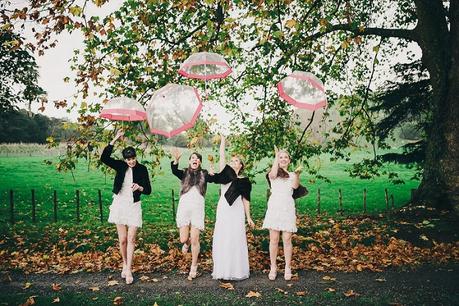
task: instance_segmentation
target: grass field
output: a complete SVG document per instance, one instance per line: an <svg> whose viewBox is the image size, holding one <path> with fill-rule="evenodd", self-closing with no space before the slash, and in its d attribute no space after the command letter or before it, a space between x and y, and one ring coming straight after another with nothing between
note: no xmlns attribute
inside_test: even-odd
<svg viewBox="0 0 459 306"><path fill-rule="evenodd" d="M51 157L37 151L36 153L0 155L0 221L8 221L10 217L9 190L14 190L15 220L27 222L32 221L31 196L31 189L35 189L37 207L36 214L38 223L48 223L53 221L53 191L57 190L58 204L58 221L71 222L76 220L75 190L80 190L80 218L86 222L99 222L98 189L102 190L104 221L108 215L108 208L111 202L112 175L105 176L99 169L89 169L85 160L80 160L75 171L75 183L70 173L58 173L53 165L45 165L44 159L56 159L55 152L50 152ZM417 187L418 182L409 180L413 173L410 169L397 165L388 166L406 180L405 185L393 185L384 177L368 180L351 179L344 170L351 164L343 161L331 163L325 156L312 162L320 166L321 174L331 179L331 184L320 181L312 182L307 174L302 174L301 180L308 188L311 194L297 201L297 213L302 214L316 214L317 189L320 188L321 198L321 211L331 215L335 215L338 209L338 189L342 188L344 215L363 213L363 189L367 188L367 212L377 213L385 210L384 188L388 189L389 193L394 195L396 207L403 205L410 197L410 190ZM148 223L156 223L175 224L172 212L171 189L176 193L176 206L179 189L179 180L170 173L169 159L162 159L163 175L158 176L152 181L153 195L142 198L144 221ZM264 175L258 175L253 186L252 199L252 216L254 220L262 220L266 207L266 195L267 185ZM218 186L210 183L206 199L206 217L211 221L215 219L216 204L218 200ZM180 165L186 167L188 152L184 152ZM354 160L362 157L365 153L359 152L354 154ZM207 166L206 160L203 166Z"/></svg>

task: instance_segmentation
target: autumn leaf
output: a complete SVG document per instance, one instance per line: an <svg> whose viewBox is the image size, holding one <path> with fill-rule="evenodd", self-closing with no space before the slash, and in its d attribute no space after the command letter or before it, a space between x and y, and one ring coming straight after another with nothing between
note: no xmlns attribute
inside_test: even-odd
<svg viewBox="0 0 459 306"><path fill-rule="evenodd" d="M60 298L58 297L57 297L53 299L52 303L59 303L60 302Z"/></svg>
<svg viewBox="0 0 459 306"><path fill-rule="evenodd" d="M296 292L296 295L299 296L305 296L306 294L306 292L304 291L303 291Z"/></svg>
<svg viewBox="0 0 459 306"><path fill-rule="evenodd" d="M423 234L424 235L420 235L420 239L425 240L423 241L427 241L430 239L428 237Z"/></svg>
<svg viewBox="0 0 459 306"><path fill-rule="evenodd" d="M337 290L333 288L326 288L325 290L329 292L334 292Z"/></svg>
<svg viewBox="0 0 459 306"><path fill-rule="evenodd" d="M378 278L376 279L375 280L375 281L380 282L386 282L386 279L384 278Z"/></svg>
<svg viewBox="0 0 459 306"><path fill-rule="evenodd" d="M322 279L326 281L334 281L337 279L329 276L324 276Z"/></svg>
<svg viewBox="0 0 459 306"><path fill-rule="evenodd" d="M114 286L119 284L120 283L116 280L111 280L108 282L108 286Z"/></svg>
<svg viewBox="0 0 459 306"><path fill-rule="evenodd" d="M153 282L157 282L160 281L156 278L153 278L152 280Z"/></svg>
<svg viewBox="0 0 459 306"><path fill-rule="evenodd" d="M343 293L346 297L350 297L356 296L360 295L352 290L349 290Z"/></svg>
<svg viewBox="0 0 459 306"><path fill-rule="evenodd" d="M292 19L288 19L290 20L287 20L286 25L286 27L290 28L290 29L295 27L297 23L296 20Z"/></svg>
<svg viewBox="0 0 459 306"><path fill-rule="evenodd" d="M32 285L32 283L28 282L26 282L23 287L23 289L27 289L31 287Z"/></svg>
<svg viewBox="0 0 459 306"><path fill-rule="evenodd" d="M35 304L35 300L36 296L32 296L28 297L28 298L25 303L24 303L20 306L28 306L33 305Z"/></svg>
<svg viewBox="0 0 459 306"><path fill-rule="evenodd" d="M55 283L52 284L52 289L53 291L57 291L61 290L61 285L56 283Z"/></svg>
<svg viewBox="0 0 459 306"><path fill-rule="evenodd" d="M288 293L288 292L280 288L275 288L277 291L285 295L289 294Z"/></svg>
<svg viewBox="0 0 459 306"><path fill-rule="evenodd" d="M123 298L119 296L118 296L114 298L113 303L115 305L121 305L123 302Z"/></svg>
<svg viewBox="0 0 459 306"><path fill-rule="evenodd" d="M150 280L150 277L149 277L145 275L141 276L139 279L142 281L146 281Z"/></svg>
<svg viewBox="0 0 459 306"><path fill-rule="evenodd" d="M219 287L230 290L234 290L234 288L233 284L229 283L220 283Z"/></svg>
<svg viewBox="0 0 459 306"><path fill-rule="evenodd" d="M101 290L100 289L100 288L96 286L94 287L89 287L89 290L93 291L93 292Z"/></svg>
<svg viewBox="0 0 459 306"><path fill-rule="evenodd" d="M257 298L261 297L261 294L259 292L249 291L247 295L245 296L249 298L255 297Z"/></svg>

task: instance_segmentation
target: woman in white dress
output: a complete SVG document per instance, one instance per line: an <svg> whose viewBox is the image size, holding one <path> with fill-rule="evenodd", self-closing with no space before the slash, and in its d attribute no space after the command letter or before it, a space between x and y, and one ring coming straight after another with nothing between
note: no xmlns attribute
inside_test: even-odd
<svg viewBox="0 0 459 306"><path fill-rule="evenodd" d="M292 234L297 231L296 222L295 202L292 196L294 189L299 188L299 173L295 172L288 172L288 167L290 163L290 156L286 151L278 150L275 146L275 157L272 168L268 174L271 187L271 194L267 204L268 208L264 219L263 228L269 229L270 237L270 243L269 245L271 268L268 276L270 280L274 280L277 275L277 257L280 234L282 231L282 237L285 261L284 280L290 280L292 276L291 268L292 246Z"/></svg>
<svg viewBox="0 0 459 306"><path fill-rule="evenodd" d="M108 222L116 224L118 234L120 251L122 256L123 264L121 277L125 278L126 284L130 284L134 281L131 269L133 260L136 234L138 228L142 227L142 212L140 198L141 194L149 195L151 192L151 188L148 171L146 167L137 162L134 148L130 147L123 149L122 153L124 160L116 160L111 157L114 143L125 134L120 129L112 141L104 149L100 159L103 163L116 171L113 187L113 201L110 207Z"/></svg>
<svg viewBox="0 0 459 306"><path fill-rule="evenodd" d="M206 191L208 182L212 182L213 178L209 175L208 171L201 168L202 157L199 153L193 152L189 158L189 164L188 168L182 170L177 167L182 153L175 147L171 153L174 159L171 163L171 169L173 174L181 180L181 184L180 197L177 210L176 221L180 234L180 242L183 243L182 252L187 253L191 244L192 262L188 278L191 280L197 276L198 259L200 251L200 243L199 241L200 231L204 230L205 206L205 202L204 198Z"/></svg>
<svg viewBox="0 0 459 306"><path fill-rule="evenodd" d="M244 166L239 156L232 156L229 166L225 163L225 138L221 135L220 152L220 173L214 175L215 182L222 184L221 189L221 195L218 204L213 239L213 247L212 251L213 263L213 270L212 275L213 279L236 280L242 280L249 277L249 263L245 221L246 217L248 225L253 228L254 224L250 215L250 200L251 184L248 178L240 176Z"/></svg>

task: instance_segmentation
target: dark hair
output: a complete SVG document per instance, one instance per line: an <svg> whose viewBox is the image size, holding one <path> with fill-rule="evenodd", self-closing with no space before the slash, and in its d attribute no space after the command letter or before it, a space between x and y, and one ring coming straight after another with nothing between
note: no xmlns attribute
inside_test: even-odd
<svg viewBox="0 0 459 306"><path fill-rule="evenodd" d="M196 152L194 152L190 155L189 159L190 161L192 154L193 156L193 154L197 156L197 157L202 163L202 155Z"/></svg>
<svg viewBox="0 0 459 306"><path fill-rule="evenodd" d="M122 150L122 155L124 159L126 159L136 157L136 153L134 148L130 146Z"/></svg>

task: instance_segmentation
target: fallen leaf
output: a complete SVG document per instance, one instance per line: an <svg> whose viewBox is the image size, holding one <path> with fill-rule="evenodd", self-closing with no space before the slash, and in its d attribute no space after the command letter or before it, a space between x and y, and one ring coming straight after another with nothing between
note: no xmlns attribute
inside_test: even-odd
<svg viewBox="0 0 459 306"><path fill-rule="evenodd" d="M343 293L346 297L350 297L356 296L360 295L352 290L349 290Z"/></svg>
<svg viewBox="0 0 459 306"><path fill-rule="evenodd" d="M261 297L261 294L259 292L249 291L247 295L245 296L249 298L255 297L257 298Z"/></svg>
<svg viewBox="0 0 459 306"><path fill-rule="evenodd" d="M28 298L25 303L24 303L20 306L27 306L34 305L35 303L35 297L37 296L32 296L28 297Z"/></svg>
<svg viewBox="0 0 459 306"><path fill-rule="evenodd" d="M420 235L420 238L425 241L428 241L430 239L428 237L424 235Z"/></svg>
<svg viewBox="0 0 459 306"><path fill-rule="evenodd" d="M89 287L89 290L93 291L93 292L101 290L100 289L100 288L96 286L94 287Z"/></svg>
<svg viewBox="0 0 459 306"><path fill-rule="evenodd" d="M375 281L380 282L386 282L386 279L384 278L378 278L376 279L375 280Z"/></svg>
<svg viewBox="0 0 459 306"><path fill-rule="evenodd" d="M234 290L234 288L233 284L229 283L220 283L219 287L220 286L222 288L230 290Z"/></svg>
<svg viewBox="0 0 459 306"><path fill-rule="evenodd" d="M121 305L123 302L123 298L119 296L118 296L114 298L113 303L115 305Z"/></svg>
<svg viewBox="0 0 459 306"><path fill-rule="evenodd" d="M144 275L139 278L141 281L147 281L151 278L149 277Z"/></svg>
<svg viewBox="0 0 459 306"><path fill-rule="evenodd" d="M23 287L23 289L27 289L31 287L32 285L32 283L28 282L26 282Z"/></svg>
<svg viewBox="0 0 459 306"><path fill-rule="evenodd" d="M303 291L296 292L296 295L299 296L305 296L306 294L306 292L304 291Z"/></svg>
<svg viewBox="0 0 459 306"><path fill-rule="evenodd" d="M57 297L53 299L52 303L59 303L60 302L60 298L58 297Z"/></svg>
<svg viewBox="0 0 459 306"><path fill-rule="evenodd" d="M119 284L120 283L116 280L112 280L108 282L108 286L114 286Z"/></svg>
<svg viewBox="0 0 459 306"><path fill-rule="evenodd" d="M96 301L97 299L98 301L98 297L93 297L92 300Z"/></svg>
<svg viewBox="0 0 459 306"><path fill-rule="evenodd" d="M277 291L286 295L288 294L288 292L280 288L275 288Z"/></svg>
<svg viewBox="0 0 459 306"><path fill-rule="evenodd" d="M294 285L290 283L286 285L288 286L286 287L292 287Z"/></svg>
<svg viewBox="0 0 459 306"><path fill-rule="evenodd" d="M333 288L326 288L325 290L329 292L334 292L337 290Z"/></svg>
<svg viewBox="0 0 459 306"><path fill-rule="evenodd" d="M329 276L324 276L322 279L326 281L334 281L337 279Z"/></svg>
<svg viewBox="0 0 459 306"><path fill-rule="evenodd" d="M156 278L153 278L152 280L153 282L157 282L160 281Z"/></svg>
<svg viewBox="0 0 459 306"><path fill-rule="evenodd" d="M57 291L61 290L61 285L56 283L55 283L52 284L52 289L53 291Z"/></svg>

